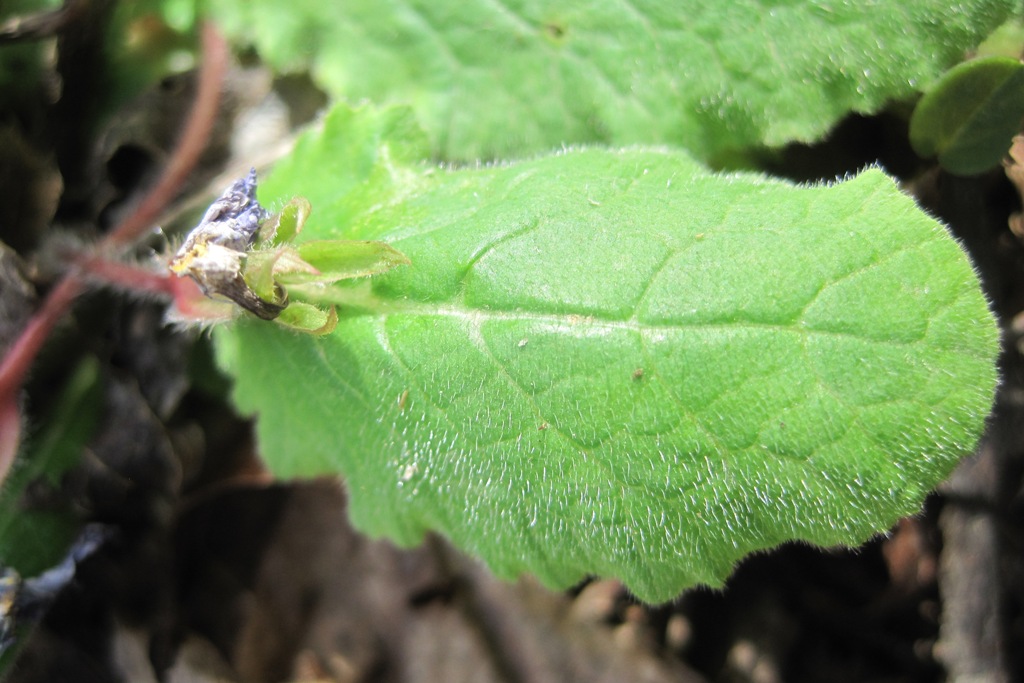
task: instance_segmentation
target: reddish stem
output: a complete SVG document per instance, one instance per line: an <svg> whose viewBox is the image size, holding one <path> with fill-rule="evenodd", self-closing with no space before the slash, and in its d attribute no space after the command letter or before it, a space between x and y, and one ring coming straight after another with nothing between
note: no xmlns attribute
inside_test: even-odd
<svg viewBox="0 0 1024 683"><path fill-rule="evenodd" d="M50 293L39 310L35 313L0 363L0 482L4 481L17 455L21 431L21 415L18 403L18 391L33 360L54 326L81 289L82 282L74 275L68 275Z"/></svg>
<svg viewBox="0 0 1024 683"><path fill-rule="evenodd" d="M197 92L180 141L157 183L147 194L143 200L104 240L103 246L123 246L131 243L149 228L172 199L183 182L196 165L210 137L220 101L221 88L228 63L228 51L227 44L211 24L204 24L202 31L203 63L198 80Z"/></svg>
<svg viewBox="0 0 1024 683"><path fill-rule="evenodd" d="M21 416L15 401L0 403L0 481L4 480L13 463L20 439L21 423Z"/></svg>
<svg viewBox="0 0 1024 683"><path fill-rule="evenodd" d="M33 360L55 325L81 290L84 283L77 274L69 274L49 293L39 310L35 313L3 359L0 365L0 410L16 403L15 398Z"/></svg>
<svg viewBox="0 0 1024 683"><path fill-rule="evenodd" d="M176 291L171 281L171 276L154 272L137 266L119 261L114 261L92 256L88 256L75 261L85 276L98 279L105 283L117 286L132 292L148 292L165 295L173 298Z"/></svg>
<svg viewBox="0 0 1024 683"><path fill-rule="evenodd" d="M228 45L212 25L206 24L202 28L202 44L203 56L198 82L197 93L178 144L160 179L143 200L100 244L101 249L127 246L146 231L173 197L183 181L195 166L208 141L220 102L221 85L228 65ZM71 272L56 284L0 363L0 482L4 477L15 457L20 431L20 414L17 403L18 392L34 359L55 325L84 287L84 281L79 273ZM165 285L160 285L161 291L168 291Z"/></svg>

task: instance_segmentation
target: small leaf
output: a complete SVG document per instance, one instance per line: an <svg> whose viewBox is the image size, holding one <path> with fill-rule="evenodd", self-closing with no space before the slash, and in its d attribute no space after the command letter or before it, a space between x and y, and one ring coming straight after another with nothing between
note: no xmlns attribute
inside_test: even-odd
<svg viewBox="0 0 1024 683"><path fill-rule="evenodd" d="M910 141L916 152L923 157L937 156L940 164L950 172L961 175L977 174L997 166L1007 154L1013 137L1019 130L1024 113L1024 66L1018 59L991 57L972 60L950 70L926 95L917 106L910 122Z"/></svg>
<svg viewBox="0 0 1024 683"><path fill-rule="evenodd" d="M411 266L329 287L342 305L336 331L325 336L296 335L258 321L243 321L214 331L219 359L235 378L234 397L241 410L258 414L260 450L278 476L344 473L353 520L361 529L409 544L433 529L482 558L502 577L531 571L552 586L566 586L589 574L620 577L642 600L664 600L695 583L719 585L742 555L794 539L824 545L857 544L914 510L977 440L993 398L998 332L970 264L954 240L877 169L828 187L804 187L753 175L712 175L685 155L664 150L576 151L500 167L440 171L397 164L388 150L403 143L396 113L332 112L322 131L307 136L262 188L273 197L306 194L318 209L303 238L385 240L410 258ZM334 164L336 176L309 173L322 159Z"/></svg>

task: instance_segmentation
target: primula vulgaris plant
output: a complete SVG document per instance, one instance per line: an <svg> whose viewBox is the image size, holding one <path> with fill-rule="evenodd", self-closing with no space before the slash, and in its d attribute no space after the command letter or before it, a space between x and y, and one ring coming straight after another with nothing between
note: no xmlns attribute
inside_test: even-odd
<svg viewBox="0 0 1024 683"><path fill-rule="evenodd" d="M317 210L298 237L308 206L297 200L262 225L244 258L228 254L228 290L284 308L271 322L248 314L213 330L217 359L234 378L233 398L240 411L256 414L260 453L278 477L344 474L352 520L360 529L410 545L436 530L505 577L530 572L552 586L567 586L590 574L620 578L641 600L663 600L696 583L719 585L743 555L793 539L824 545L857 544L918 509L924 497L974 445L992 401L999 336L968 258L942 225L924 213L878 168L832 183L809 187L750 173L715 174L677 149L574 149L506 164L441 169L422 162L431 155L408 109L337 106L278 163L260 190L265 198L307 197ZM290 326L329 334L293 334L277 323L295 310L311 318Z"/></svg>
<svg viewBox="0 0 1024 683"><path fill-rule="evenodd" d="M283 210L270 217L255 198L255 174L236 182L213 206L170 263L219 302L202 298L187 278L166 277L156 284L187 318L226 320L212 331L217 359L234 380L234 403L257 419L260 454L278 477L344 474L352 520L360 530L411 545L436 530L504 576L530 572L552 586L568 586L587 574L621 578L641 600L663 600L696 583L720 585L743 555L791 540L827 545L860 543L910 513L976 443L993 400L998 333L975 273L960 246L877 167L829 184L803 186L753 173L713 174L707 167L756 167L764 149L817 140L841 118L914 97L1016 10L1012 1L854 3L832 0L769 8L757 2L587 3L588 10L568 14L555 2L483 5L468 13L449 3L424 3L414 23L405 11L365 11L350 3L321 4L309 12L286 0L208 3L211 16L281 70L308 64L312 79L339 103L283 157L260 188L265 202L282 202ZM978 150L975 132L995 130L957 87L938 88L910 131L919 152L968 169L999 161L963 160L957 149ZM1002 62L970 77L1001 103L1020 78L1020 67ZM15 395L23 370L9 374L0 419L16 425ZM70 302L80 283L54 289ZM478 159L520 161L459 166ZM342 102L380 102L353 110Z"/></svg>

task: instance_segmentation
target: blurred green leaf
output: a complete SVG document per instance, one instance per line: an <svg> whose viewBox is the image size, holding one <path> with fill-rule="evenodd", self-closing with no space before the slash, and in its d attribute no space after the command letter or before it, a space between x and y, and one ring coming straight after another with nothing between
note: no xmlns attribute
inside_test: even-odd
<svg viewBox="0 0 1024 683"><path fill-rule="evenodd" d="M1024 49L1024 19L1020 16L1015 16L991 33L978 47L976 57L991 57L995 56L1010 57L1019 57Z"/></svg>
<svg viewBox="0 0 1024 683"><path fill-rule="evenodd" d="M253 44L263 58L280 71L310 69L316 82L335 98L411 104L428 131L436 156L462 160L520 157L577 143L666 143L684 147L702 159L718 159L736 150L817 139L850 112L872 113L893 99L906 98L950 67L1018 8L1014 0L970 0L953 4L938 0L889 0L867 3L838 0L780 3L768 0L687 0L590 0L568 4L551 0L512 0L504 3L372 0L326 3L313 0L219 0L202 6L236 41Z"/></svg>
<svg viewBox="0 0 1024 683"><path fill-rule="evenodd" d="M940 164L952 173L966 175L981 173L997 165L1007 154L1014 135L1019 132L1024 113L1024 65L1019 60L1005 57L990 57L972 60L950 70L921 100L915 110L910 122L910 140L916 152L923 157L937 156Z"/></svg>
<svg viewBox="0 0 1024 683"><path fill-rule="evenodd" d="M3 95L0 105L0 109L9 117L18 112L18 107L27 105L29 101L35 105L46 60L46 49L44 43L38 40L27 40L19 43L5 44L0 51L0 91ZM0 5L0 21L10 21L20 17L54 9L60 5L59 0L11 0Z"/></svg>
<svg viewBox="0 0 1024 683"><path fill-rule="evenodd" d="M82 449L94 432L99 420L102 404L102 385L99 379L98 361L91 356L81 362L64 387L52 413L48 415L35 437L29 440L24 452L5 481L0 496L0 562L17 570L24 576L34 575L58 562L78 530L78 523L66 509L35 510L22 508L22 497L27 485L39 479L55 487L64 473L78 462Z"/></svg>

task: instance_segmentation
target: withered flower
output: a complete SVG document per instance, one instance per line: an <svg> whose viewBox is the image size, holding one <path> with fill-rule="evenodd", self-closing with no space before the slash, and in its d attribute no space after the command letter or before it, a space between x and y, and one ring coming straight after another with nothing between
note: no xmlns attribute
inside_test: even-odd
<svg viewBox="0 0 1024 683"><path fill-rule="evenodd" d="M208 209L200 222L190 233L170 264L171 271L179 275L187 275L194 279L207 296L223 296L259 317L268 321L276 318L287 305L286 297L282 294L279 301L267 301L256 294L244 280L243 269L247 252L256 239L260 226L269 215L258 202L255 195L257 182L255 169L251 169L247 176L234 182Z"/></svg>

